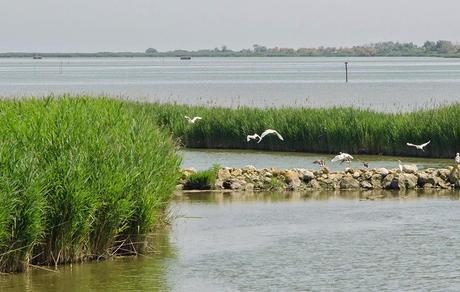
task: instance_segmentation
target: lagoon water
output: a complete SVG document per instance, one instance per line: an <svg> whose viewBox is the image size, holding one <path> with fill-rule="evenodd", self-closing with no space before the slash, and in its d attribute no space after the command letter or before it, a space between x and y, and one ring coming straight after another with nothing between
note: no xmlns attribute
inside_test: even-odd
<svg viewBox="0 0 460 292"><path fill-rule="evenodd" d="M282 58L196 58L186 61L175 58L46 58L39 60L24 58L0 58L0 96L19 96L73 93L105 94L140 100L233 106L243 105L256 106L356 106L384 111L410 110L460 101L460 59L408 57L316 58L311 57L297 58L286 57ZM349 62L350 82L345 85L344 60Z"/></svg>
<svg viewBox="0 0 460 292"><path fill-rule="evenodd" d="M390 192L375 200L363 200L365 192L323 192L297 193L284 194L278 193L257 194L247 193L224 194L220 193L203 193L185 194L178 196L170 208L175 218L171 227L156 234L154 245L156 253L145 257L120 259L62 267L56 272L33 270L27 273L0 277L0 291L241 291L458 291L460 287L460 207L459 194L454 192L427 194L413 192L403 193L400 197Z"/></svg>
<svg viewBox="0 0 460 292"><path fill-rule="evenodd" d="M216 163L223 167L235 167L239 168L251 165L257 168L270 168L272 167L286 169L298 168L315 169L320 168L312 162L322 158L326 163L330 170L335 171L343 171L345 167L349 166L347 163L342 164L329 162L335 155L330 154L282 152L247 150L213 149L192 149L188 148L180 151L182 158L182 168L194 168L197 170L204 170L210 168ZM453 159L431 159L416 157L400 157L369 155L354 155L355 160L349 165L355 168L363 168L362 160L368 162L370 168L379 168L383 167L389 169L398 168L398 160L400 160L405 164L415 164L420 169L424 169L432 167L437 168L442 168L453 164Z"/></svg>

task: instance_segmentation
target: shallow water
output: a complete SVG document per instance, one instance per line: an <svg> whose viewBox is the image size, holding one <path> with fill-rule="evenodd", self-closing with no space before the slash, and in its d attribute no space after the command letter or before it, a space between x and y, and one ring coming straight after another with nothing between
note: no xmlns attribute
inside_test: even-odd
<svg viewBox="0 0 460 292"><path fill-rule="evenodd" d="M318 57L298 58L285 57L281 58L194 58L189 61L182 61L177 58L46 58L39 60L28 58L0 58L0 96L45 95L52 93L72 93L107 94L151 101L174 101L190 104L214 104L222 106L236 106L240 105L259 106L356 106L386 111L412 110L416 108L430 107L448 102L460 101L460 59L409 57L356 57L352 58ZM344 61L349 61L349 84L344 83Z"/></svg>
<svg viewBox="0 0 460 292"><path fill-rule="evenodd" d="M208 169L217 163L223 167L243 167L251 164L257 168L268 168L273 167L289 169L290 168L297 168L315 169L320 168L312 162L318 159L323 159L332 171L344 170L349 165L346 163L342 164L329 162L335 155L325 154L287 152L257 151L247 150L227 150L205 149L185 149L180 152L183 158L182 165L183 169L192 167L198 170ZM351 163L351 167L359 168L363 168L361 161L369 162L369 168L376 168L384 167L389 169L394 168L398 168L398 160L400 160L405 164L416 164L420 170L431 167L445 167L453 164L453 159L432 159L412 157L400 157L367 155L354 155L355 160Z"/></svg>
<svg viewBox="0 0 460 292"><path fill-rule="evenodd" d="M156 254L148 257L120 259L61 268L57 272L35 271L28 273L0 277L0 291L241 291L458 291L460 287L460 202L458 193L434 191L430 194L413 192L403 193L399 197L395 193L381 192L330 192L248 194L199 193L178 195L170 210L175 217L171 228L156 235ZM364 199L374 195L375 200Z"/></svg>

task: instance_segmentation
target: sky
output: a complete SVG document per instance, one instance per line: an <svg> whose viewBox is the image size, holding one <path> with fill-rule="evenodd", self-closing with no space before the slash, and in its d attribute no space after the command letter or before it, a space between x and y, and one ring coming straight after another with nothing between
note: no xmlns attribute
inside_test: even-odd
<svg viewBox="0 0 460 292"><path fill-rule="evenodd" d="M460 0L259 0L39 0L0 0L0 52L22 51L29 52L86 52L109 51L143 51L150 46L161 51L176 49L187 49L192 50L218 47L225 45L230 49L250 48L254 44L283 47L350 46L382 41L414 42L421 45L425 40L443 39L460 42Z"/></svg>

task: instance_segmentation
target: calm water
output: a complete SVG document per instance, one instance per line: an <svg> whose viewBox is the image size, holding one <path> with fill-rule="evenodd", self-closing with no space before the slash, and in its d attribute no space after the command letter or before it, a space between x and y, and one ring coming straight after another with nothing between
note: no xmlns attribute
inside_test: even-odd
<svg viewBox="0 0 460 292"><path fill-rule="evenodd" d="M62 268L57 272L35 271L18 275L0 277L0 291L227 291L459 291L460 284L460 203L458 194L449 192L422 195L412 192L394 198L392 194L374 201L360 200L365 193L345 192L313 192L305 194L256 194L242 193L231 195L218 193L185 195L178 197L171 207L171 211L176 217L170 229L157 234L155 245L157 253L148 257L121 259Z"/></svg>
<svg viewBox="0 0 460 292"><path fill-rule="evenodd" d="M177 58L50 58L39 60L26 58L0 59L0 96L35 95L45 95L51 93L82 93L107 94L144 100L173 101L184 103L218 104L224 106L250 105L255 106L317 106L348 105L366 107L387 111L409 110L449 102L460 101L460 59L432 58L386 58L371 57L367 58L194 58L189 61L181 61ZM348 61L350 70L350 83L344 84L344 61Z"/></svg>
<svg viewBox="0 0 460 292"><path fill-rule="evenodd" d="M187 168L193 167L198 170L202 170L210 168L214 164L218 164L224 167L243 167L251 164L257 168L268 168L272 167L283 168L300 168L315 169L319 167L313 164L314 160L321 159L325 160L328 167L334 171L344 170L349 165L345 163L343 164L329 162L335 155L327 154L299 153L291 152L278 152L262 151L240 150L224 150L202 149L188 149L180 151L183 158L182 167ZM430 167L445 167L453 164L453 159L434 159L382 156L354 155L355 160L351 163L351 167L362 168L363 164L359 161L364 161L369 162L369 168L376 168L384 167L389 169L398 167L398 160L400 160L405 164L416 164L420 170Z"/></svg>

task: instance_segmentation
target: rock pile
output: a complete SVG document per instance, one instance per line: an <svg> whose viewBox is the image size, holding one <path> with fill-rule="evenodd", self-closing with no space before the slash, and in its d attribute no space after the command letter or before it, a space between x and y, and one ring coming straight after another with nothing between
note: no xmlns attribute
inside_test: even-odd
<svg viewBox="0 0 460 292"><path fill-rule="evenodd" d="M247 166L243 168L232 168L226 167L219 170L217 176L214 188L220 190L226 189L231 190L253 190L257 191L280 190L306 190L310 189L321 190L370 190L387 189L391 190L414 189L445 189L460 188L460 171L451 167L439 169L431 168L419 171L379 168L375 169L356 169L348 168L341 172L330 172L326 167L316 171L298 168L290 169L267 168L261 169L257 169L253 166ZM192 169L182 169L184 179L195 171ZM183 184L185 180L180 182Z"/></svg>

